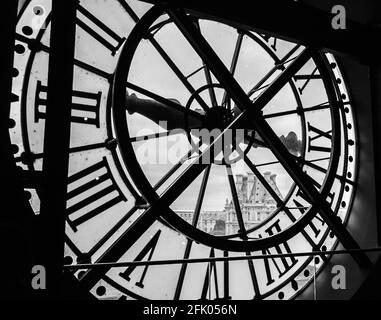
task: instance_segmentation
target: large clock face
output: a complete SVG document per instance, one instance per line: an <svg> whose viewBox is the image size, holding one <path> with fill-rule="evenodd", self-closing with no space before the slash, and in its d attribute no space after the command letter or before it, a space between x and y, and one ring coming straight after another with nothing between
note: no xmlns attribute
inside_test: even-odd
<svg viewBox="0 0 381 320"><path fill-rule="evenodd" d="M173 263L88 269L73 271L81 284L98 298L147 299L292 299L311 283L313 275L323 269L330 255L288 257L265 259L265 255L298 252L327 251L333 249L338 241L342 241L356 185L356 135L350 99L338 65L333 56L297 44L172 9L161 9L138 1L116 0L99 1L81 0L78 6L72 104L71 137L68 178L65 259L66 264L112 262L175 260L184 259L183 263ZM50 32L50 0L27 1L21 12L17 28L13 91L19 98L10 111L16 125L10 131L18 166L33 173L42 170ZM187 259L246 256L250 258L244 260L185 263ZM39 214L39 190L28 189L35 214Z"/></svg>

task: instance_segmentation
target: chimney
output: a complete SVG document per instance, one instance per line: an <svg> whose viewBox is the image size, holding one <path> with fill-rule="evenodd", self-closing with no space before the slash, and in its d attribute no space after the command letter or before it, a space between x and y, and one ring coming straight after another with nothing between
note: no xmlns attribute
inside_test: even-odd
<svg viewBox="0 0 381 320"><path fill-rule="evenodd" d="M244 178L242 174L237 174L236 177L236 188L239 200L242 201L242 196L244 184Z"/></svg>
<svg viewBox="0 0 381 320"><path fill-rule="evenodd" d="M252 172L248 172L247 175L247 198L249 202L251 197L251 196L253 192L253 189L255 181L255 176Z"/></svg>

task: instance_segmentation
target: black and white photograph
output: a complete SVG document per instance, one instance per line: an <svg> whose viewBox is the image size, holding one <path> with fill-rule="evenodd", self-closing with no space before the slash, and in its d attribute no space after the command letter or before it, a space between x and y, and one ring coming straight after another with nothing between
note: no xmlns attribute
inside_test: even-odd
<svg viewBox="0 0 381 320"><path fill-rule="evenodd" d="M381 36L381 2L376 0L322 0L210 1L180 0L4 0L0 30L2 42L0 119L1 207L0 213L2 300L59 300L114 301L134 307L126 319L197 319L214 316L242 319L243 309L253 308L263 300L381 300Z"/></svg>

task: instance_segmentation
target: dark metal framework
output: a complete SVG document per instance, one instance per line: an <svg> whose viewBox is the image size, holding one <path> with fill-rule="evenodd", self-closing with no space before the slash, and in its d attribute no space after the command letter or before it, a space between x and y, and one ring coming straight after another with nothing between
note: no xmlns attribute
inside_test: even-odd
<svg viewBox="0 0 381 320"><path fill-rule="evenodd" d="M140 182L140 189L152 206L150 210L158 212L153 206L162 209L167 205L159 205L161 200L157 201L158 195L154 193L150 184L146 179L138 164L131 146L129 142L125 137L125 115L123 111L119 106L124 105L121 93L126 82L123 74L116 72L115 86L116 98L114 112L116 121L122 125L117 125L117 131L119 131L119 140L125 159L129 165L134 167L130 174L134 177L135 180ZM223 84L233 98L236 92L231 91L230 86L240 94L235 99L237 105L242 107L242 103L239 99L245 99L246 105L252 105L251 101L247 101L247 94L241 94L240 89L226 70L215 54L210 52L210 49L203 39L199 37L195 27L191 35L187 36L186 32L190 30L183 31L191 43L197 39L197 43L202 43L203 47L202 49L195 47L198 52L217 76L219 81ZM325 196L318 195L307 185L309 180L301 171L293 158L287 159L288 153L278 139L272 135L266 142L278 157L281 163L283 162L290 175L294 178L296 182L306 194L311 193L310 202L316 204L318 203L317 208L330 211L324 203L324 200L315 201ZM265 90L264 93L257 98L254 104L262 106L276 93L305 62L315 54L309 53L307 48L303 54L294 61L274 83L277 82L270 90ZM171 192L166 191L165 195L160 199L168 198L175 199L187 183L186 181L193 181L198 174L201 173L206 166L200 165L194 165L187 169L185 174L176 181L176 188L171 187ZM136 27L129 39L130 44L136 43L140 41L140 35L146 34L146 30L162 13L161 9L155 8L143 18ZM212 237L192 228L192 236L207 239L215 246L229 248L229 245L236 250L244 250L241 243L234 246L232 243L225 242L221 239L214 241ZM347 242L349 247L353 246L356 247L347 231L342 228L334 219L328 219L332 229L343 237L342 239L343 243ZM166 211L164 218L183 232L187 233L188 228L181 219L170 211ZM120 66L121 70L128 70L128 63L133 58L132 45L127 47L121 56L126 56L125 61L120 61ZM177 11L176 13L170 11L171 16L181 29L188 18ZM269 132L269 128L262 121L259 126L256 122L255 127L260 133L260 127L264 125L265 131L261 132L262 137L265 141L267 137L263 132ZM327 86L330 91L331 105L337 105L334 90ZM333 152L333 157L331 165L334 172L339 153ZM244 122L240 119L233 122L227 128L239 127L238 121ZM263 239L263 244L275 244L274 240L267 239ZM321 194L326 193L329 189L326 183ZM332 119L336 122L335 129L339 128L337 117ZM250 249L259 249L258 245L253 245ZM207 51L212 57L202 55ZM338 140L340 135L338 132L334 138ZM284 240L290 237L292 231L290 231ZM310 218L313 213L311 212L305 216ZM333 216L331 212L325 216ZM192 28L190 22L187 27ZM211 147L206 152L206 154L210 151ZM176 18L178 14L182 16ZM251 113L252 118L256 118ZM150 217L153 219L155 214ZM306 223L308 218L303 222ZM338 148L337 144L334 148Z"/></svg>
<svg viewBox="0 0 381 320"><path fill-rule="evenodd" d="M222 237L216 238L205 233L186 223L168 208L185 187L206 169L196 208L200 207L205 186L205 179L208 175L209 165L198 164L191 165L174 183L166 192L159 197L146 178L135 157L130 137L126 134L125 96L124 91L126 87L133 87L128 81L126 75L136 47L142 37L147 38L158 48L154 40L148 33L153 23L164 12L157 6L144 16L137 25L128 40L129 46L124 47L118 67L122 72L116 72L114 83L114 116L118 140L126 163L134 180L139 182L138 187L150 205L146 211L136 221L99 260L100 264L98 270L89 270L81 277L81 281L86 287L91 288L110 265L101 262L115 261L132 245L149 226L161 216L177 229L193 239L200 239L214 247L227 250L248 251L262 249L287 240L300 231L309 221L318 210L323 212L324 218L344 245L358 262L361 266L370 266L370 261L348 232L335 217L329 206L324 199L330 189L330 183L335 177L336 164L340 155L334 151L330 166L331 173L325 182L320 194L315 190L309 178L300 169L298 163L285 149L267 125L255 111L255 106L263 107L272 97L310 58L314 58L323 73L323 79L330 79L330 72L324 72L327 66L318 54L313 49L307 49L287 67L284 71L264 93L260 95L253 104L236 83L219 59L200 35L198 29L181 10L168 9L168 13L207 65L207 69L212 71L238 106L242 108L244 116L238 118L224 129L237 128L248 121L244 117L252 117L255 127L289 173L295 180L298 186L308 195L310 201L314 206L300 221L279 235L255 241L231 241ZM336 96L335 87L327 80L325 84L334 110L338 111L342 107ZM176 75L185 83L187 78L177 71ZM333 117L336 130L339 130L338 117ZM189 241L184 258L188 259L190 247ZM209 155L213 144L200 157ZM340 133L336 132L332 137L337 141L340 137ZM244 239L247 231L242 232L243 224L241 220L241 233ZM198 92L189 87L193 97ZM339 149L339 144L333 142L335 151ZM236 211L240 213L239 206L235 200ZM169 60L165 59L170 66L175 68ZM187 265L183 264L182 275ZM144 92L140 88L136 91ZM231 187L235 185L230 181ZM251 109L246 112L246 107ZM209 89L213 87L209 83ZM160 53L165 54L161 49ZM144 91L149 96L149 92Z"/></svg>
<svg viewBox="0 0 381 320"><path fill-rule="evenodd" d="M42 253L41 260L47 271L47 280L50 284L47 295L51 298L58 297L60 293L63 258L66 211L66 197L68 178L68 162L70 142L71 116L71 102L72 96L75 31L75 19L77 11L77 0L68 1L52 1L52 20L49 63L49 70L47 96L47 106L45 128L43 166L43 182L41 196L40 228Z"/></svg>
<svg viewBox="0 0 381 320"><path fill-rule="evenodd" d="M300 1L286 0L269 0L256 3L254 11L251 3L242 1L239 5L233 6L228 2L205 6L203 1L171 0L167 1L157 0L142 0L150 3L181 7L204 18L211 18L243 28L248 28L259 33L265 33L276 37L305 45L311 47L316 47L337 54L353 57L367 64L377 61L380 54L380 50L375 39L380 38L380 30L373 26L362 24L349 20L347 22L347 29L338 31L331 28L332 15Z"/></svg>
<svg viewBox="0 0 381 320"><path fill-rule="evenodd" d="M290 155L258 112L306 61L313 57L324 71L326 67L324 62L314 49L307 49L288 67L284 71L281 76L252 103L231 76L231 72L235 69L236 60L228 71L200 34L198 29L181 9L168 8L167 12L194 48L206 63L205 72L214 74L241 110L243 115L224 129L237 128L249 118L262 137L315 207L302 218L299 223L283 233L279 238L275 237L264 239L242 249L242 242L236 245L227 238L217 240L195 228L200 211L210 170L210 165L193 165L180 177L166 193L159 198L156 191L181 164L176 165L153 187L144 178L144 174L137 162L130 141L125 142L119 136L120 146L124 153L129 155L128 162L134 161L132 175L141 183L140 187L143 198L129 186L138 202L97 244L86 256L88 257L107 241L116 230L142 205L149 205L148 209L118 241L118 245L111 248L102 258L105 264L83 264L79 266L65 266L64 269L83 268L90 268L80 280L86 288L91 288L106 270L116 264L107 262L115 261L138 239L142 232L161 216L173 226L194 238L201 238L217 247L238 249L244 251L267 247L290 238L308 223L309 219L319 210L347 250L335 252L312 252L308 255L326 256L328 254L340 254L349 253L362 266L369 267L370 263L365 251L359 247L348 231L336 219L325 199L334 173L326 181L320 193L315 190L308 177L300 168L300 163ZM39 42L32 42L16 34L16 39L27 42L37 50L44 50L50 53L48 95L48 105L46 119L44 155L33 155L34 159L43 157L44 163L41 190L42 203L41 216L38 222L42 237L40 243L41 248L40 261L48 267L48 282L55 284L50 287L52 296L58 296L63 262L63 245L65 240L71 248L70 241L64 234L66 211L66 199L68 156L70 152L70 107L72 94L73 66L79 65L114 82L115 97L114 106L115 117L125 121L125 112L119 107L125 103L121 93L126 87L137 88L125 81L122 74L117 72L115 77L75 59L74 54L76 16L78 4L76 0L65 1L53 0L52 21L52 38L50 48L44 48ZM192 228L167 208L183 188L202 173L204 174ZM138 43L145 32L162 13L162 8L156 7L140 21L129 39L130 43ZM319 50L323 43L335 50L343 51L364 59L364 49L358 52L360 45L348 47L335 37L329 36L326 42L319 38L312 46L319 44ZM2 63L8 72L2 72L1 81L5 95L9 95L11 82L10 69L13 53ZM301 40L300 35L295 33L301 27L291 24L290 29L286 31L288 38ZM17 180L9 179L10 183L9 193L18 194L22 188ZM330 83L326 85L330 94L332 104L342 108ZM173 263L182 263L184 271L189 257L191 241L189 239L184 258ZM133 56L133 49L125 48L124 54L128 57L119 67L125 67ZM260 30L273 30L266 18L266 25L261 26L265 19L258 20ZM217 261L234 260L232 257L218 258L209 257L202 261ZM155 264L154 261L142 262L128 262L123 265L144 265ZM8 160L10 177L14 177L14 162ZM11 45L14 41L12 30L4 35ZM11 155L8 140L4 145L5 155ZM355 28L354 40L364 43L358 36L360 30ZM294 10L294 1L287 1L287 10ZM114 151L115 143L108 141L104 143ZM165 98L154 96L156 100L171 104ZM3 108L5 117L0 118L8 120L8 108ZM331 165L334 169L338 153L331 160ZM184 79L181 70L176 70L180 79ZM258 170L245 159L252 171ZM196 98L201 105L205 104L196 93ZM8 132L2 133L2 141L8 136ZM0 129L8 127L3 121ZM281 255L268 255L265 259ZM193 88L189 87L191 92L198 93ZM243 238L250 229L242 233ZM322 78L330 78L328 73ZM116 130L126 130L124 126ZM241 45L239 40L236 49ZM210 147L205 154L210 153Z"/></svg>
<svg viewBox="0 0 381 320"><path fill-rule="evenodd" d="M15 33L17 18L18 1L10 0L5 0L2 7L5 13L0 22L0 34L2 41L3 54L0 63L0 90L1 94L0 109L0 163L2 167L0 178L3 185L2 190L2 207L0 218L0 233L1 241L4 245L2 255L4 260L12 261L12 266L1 266L0 269L1 274L5 275L3 285L4 290L2 290L0 295L5 297L8 294L25 298L30 296L30 289L27 284L16 284L14 279L23 278L27 279L28 275L33 263L33 258L31 254L31 243L24 240L32 235L27 228L33 225L33 212L29 206L26 195L23 189L23 184L20 178L22 174L21 170L15 165L13 153L17 150L17 146L11 144L8 128L15 126L15 122L10 116L11 104L19 99L19 96L12 93L12 80L15 72L14 65Z"/></svg>
<svg viewBox="0 0 381 320"><path fill-rule="evenodd" d="M272 254L252 256L242 256L228 257L230 256L219 257L197 258L189 259L189 256L182 259L162 260L133 261L123 262L116 262L86 263L74 265L64 265L64 270L83 270L96 268L100 268L100 269L116 267L144 266L161 265L182 264L183 266L187 266L187 264L210 262L224 262L248 260L258 260L265 259L267 260L276 258L297 257L321 257L324 259L328 255L340 255L357 253L362 252L372 253L373 252L381 252L381 247L377 247L373 248L367 248L343 250L320 251L289 253L279 254Z"/></svg>

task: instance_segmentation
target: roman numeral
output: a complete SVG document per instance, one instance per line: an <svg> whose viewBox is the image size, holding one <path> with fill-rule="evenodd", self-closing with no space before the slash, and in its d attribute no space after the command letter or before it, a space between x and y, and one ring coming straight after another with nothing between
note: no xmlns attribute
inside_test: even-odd
<svg viewBox="0 0 381 320"><path fill-rule="evenodd" d="M148 254L148 258L147 261L151 261L154 252L158 242L161 232L159 229L156 233L150 240L142 250L136 257L133 262L140 261L142 261ZM119 273L120 276L126 280L129 281L131 280L130 276L136 268L136 266L130 266L124 271ZM144 280L149 267L149 265L145 265L139 281L134 284L140 288L144 288Z"/></svg>
<svg viewBox="0 0 381 320"><path fill-rule="evenodd" d="M313 151L326 152L330 153L331 151L331 147L328 147L317 144L313 144L313 142L322 141L323 139L324 138L330 141L331 141L332 137L332 130L326 131L321 130L315 127L308 122L307 124L308 126L308 132L314 134L314 136L310 135L309 134L308 148L308 152Z"/></svg>
<svg viewBox="0 0 381 320"><path fill-rule="evenodd" d="M70 227L75 231L77 231L77 227L82 224L119 203L126 200L126 198L118 187L113 177L106 159L105 157L101 161L73 175L68 178L68 189L72 189L67 194L67 202L75 199L78 195L82 200L70 205L67 209L67 221ZM79 217L72 219L71 216L77 216L78 211L85 212ZM91 205L96 208L87 211L86 207ZM107 200L102 199L107 196Z"/></svg>
<svg viewBox="0 0 381 320"><path fill-rule="evenodd" d="M260 35L274 50L274 51L278 50L276 48L277 42L277 38L266 35L262 34L264 35ZM270 43L271 41L272 38L272 43Z"/></svg>
<svg viewBox="0 0 381 320"><path fill-rule="evenodd" d="M329 204L332 205L334 200L335 194L336 196L335 192L329 192L326 199ZM315 180L310 176L309 175L310 181L319 191L322 188L321 184ZM303 192L299 189L298 190L295 196L298 196L305 200L305 201L309 203L311 202L307 199L306 198Z"/></svg>
<svg viewBox="0 0 381 320"><path fill-rule="evenodd" d="M200 300L204 300L208 298L208 292L209 292L211 297L211 292L208 290L212 290L212 283L214 283L214 289L215 297L216 299L220 299L219 294L218 275L217 271L216 264L213 260L208 265L206 271ZM210 252L210 253L209 257L213 258L215 257L215 253L213 247Z"/></svg>
<svg viewBox="0 0 381 320"><path fill-rule="evenodd" d="M84 8L82 6L78 6L78 11L81 15L77 15L77 25L80 27L91 36L109 50L113 56L114 56L125 40L125 37L122 38L101 21L88 11Z"/></svg>
<svg viewBox="0 0 381 320"><path fill-rule="evenodd" d="M71 118L71 122L84 124L93 125L99 128L100 124L99 118L100 106L102 92L92 93L81 91L73 90L72 95L72 102L71 107L72 111ZM46 115L47 97L46 99L47 91L47 86L42 85L41 81L37 81L36 93L35 97L34 118L35 123L39 122L40 119L45 119Z"/></svg>
<svg viewBox="0 0 381 320"><path fill-rule="evenodd" d="M267 285L271 285L275 281L273 275L272 270L270 265L271 261L276 270L279 278L288 272L298 261L295 257L283 257L281 258L276 258L264 259L265 268L267 279ZM278 245L274 247L277 254L293 253L292 252L287 242ZM280 220L278 218L265 232L270 236L281 231L279 224ZM263 255L271 254L270 249L266 249L262 251Z"/></svg>
<svg viewBox="0 0 381 320"><path fill-rule="evenodd" d="M319 228L313 223L314 219L316 219L322 222L323 226L324 224L324 220L321 219L321 220L317 218L317 216L316 215L308 224L308 225L311 229L313 233L314 238L316 239L319 235L321 233L321 229L317 229ZM307 210L298 200L294 199L293 200L293 201L295 205L298 209L302 216L305 212ZM304 232L303 231L303 236L306 237L306 238L311 245L313 247L315 247L317 245L315 241L310 237L308 233Z"/></svg>
<svg viewBox="0 0 381 320"><path fill-rule="evenodd" d="M309 226L311 229L313 233L314 238L317 239L322 230L317 227L314 223L314 221L320 221L321 225L324 226L325 222L317 213L314 218L309 222L307 226ZM302 214L304 214L307 209L299 200L293 199L293 201L300 212ZM308 233L304 231L303 235L313 248L313 250L316 250L317 243L310 237ZM301 198L300 201L303 199L306 202L311 205L301 190L297 190L296 196ZM334 192L330 192L327 197L326 199L328 203L332 205L332 204L334 200L335 194ZM310 176L311 180L311 183L320 190L321 189L321 185L313 179Z"/></svg>
<svg viewBox="0 0 381 320"><path fill-rule="evenodd" d="M317 66L312 72L311 74L306 74L296 75L295 74L294 79L296 82L300 81L304 81L300 88L299 86L298 88L299 92L301 95L305 89L310 82L311 80L315 80L320 79L322 78L320 74L317 74L318 70Z"/></svg>

